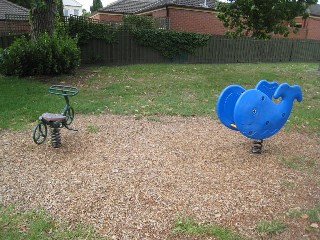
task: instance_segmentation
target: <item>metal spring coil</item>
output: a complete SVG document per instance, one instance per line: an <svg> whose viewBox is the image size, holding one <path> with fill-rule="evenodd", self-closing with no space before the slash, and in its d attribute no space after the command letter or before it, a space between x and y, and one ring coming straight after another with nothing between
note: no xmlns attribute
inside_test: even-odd
<svg viewBox="0 0 320 240"><path fill-rule="evenodd" d="M254 140L253 143L252 149L252 153L257 154L261 154L262 150L262 146L263 140Z"/></svg>
<svg viewBox="0 0 320 240"><path fill-rule="evenodd" d="M60 129L58 128L51 128L51 144L53 148L59 148L61 145L61 138Z"/></svg>

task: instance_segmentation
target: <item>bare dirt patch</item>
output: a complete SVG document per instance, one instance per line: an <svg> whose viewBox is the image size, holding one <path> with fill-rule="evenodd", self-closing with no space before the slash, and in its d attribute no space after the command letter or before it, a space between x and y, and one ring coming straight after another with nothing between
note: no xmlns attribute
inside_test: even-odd
<svg viewBox="0 0 320 240"><path fill-rule="evenodd" d="M226 128L213 119L202 117L189 118L175 117L164 117L156 118L152 121L145 119L136 120L130 116L103 115L99 116L77 116L73 125L80 132L62 131L62 148L52 149L48 140L44 145L37 146L32 142L31 131L16 132L6 131L0 132L0 203L5 204L13 203L24 209L43 207L55 216L73 222L91 223L101 233L113 239L179 239L172 232L174 222L180 216L189 216L201 223L209 223L218 224L255 239L263 238L255 230L256 223L263 219L280 219L287 224L286 230L273 239L301 239L309 234L305 232L303 220L290 218L286 214L290 209L312 206L320 199L319 159L320 155L319 138L300 133L295 133L282 131L264 142L264 149L261 155L250 154L251 141L238 133ZM301 157L314 160L315 165L303 170L291 167L282 162L291 157Z"/></svg>

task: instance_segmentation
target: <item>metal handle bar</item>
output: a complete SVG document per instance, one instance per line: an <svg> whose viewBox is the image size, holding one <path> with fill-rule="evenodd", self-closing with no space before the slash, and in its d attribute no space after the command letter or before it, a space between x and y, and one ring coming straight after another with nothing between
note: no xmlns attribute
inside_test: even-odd
<svg viewBox="0 0 320 240"><path fill-rule="evenodd" d="M77 88L72 86L58 85L51 85L53 86L49 87L49 93L52 94L66 96L74 96L78 94L78 90Z"/></svg>

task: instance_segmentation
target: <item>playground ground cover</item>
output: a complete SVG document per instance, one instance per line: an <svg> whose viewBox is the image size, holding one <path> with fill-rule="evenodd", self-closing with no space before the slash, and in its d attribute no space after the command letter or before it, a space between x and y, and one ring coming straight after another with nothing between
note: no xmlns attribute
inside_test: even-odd
<svg viewBox="0 0 320 240"><path fill-rule="evenodd" d="M1 89L7 89L3 95L17 96L0 100L9 122L1 114L0 159L2 173L0 177L0 202L5 205L14 204L21 210L43 208L56 218L67 220L70 224L83 223L93 225L97 232L112 239L213 239L208 226L220 226L244 237L255 239L319 239L320 208L319 137L319 105L320 79L316 64L298 63L278 64L190 65L139 65L133 66L89 68L81 69L75 76L60 78L30 80L0 77ZM215 117L214 107L218 94L227 84L238 83L247 88L252 87L262 78L302 85L305 101L294 104L294 110L285 129L273 137L265 141L263 155L250 155L251 142L237 133L224 128ZM73 84L80 88L80 94L71 100L77 113L74 125L80 132L62 131L63 146L59 149L52 149L49 143L39 146L33 145L30 133L34 119L48 108L59 109L63 101L51 100L57 97L46 94L47 88L53 83ZM223 239L235 239L227 234ZM26 114L34 109L36 113ZM42 94L44 101L39 103Z"/></svg>

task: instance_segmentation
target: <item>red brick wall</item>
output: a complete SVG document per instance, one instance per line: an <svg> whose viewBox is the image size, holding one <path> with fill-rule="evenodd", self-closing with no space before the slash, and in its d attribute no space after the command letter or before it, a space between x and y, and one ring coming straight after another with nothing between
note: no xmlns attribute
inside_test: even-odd
<svg viewBox="0 0 320 240"><path fill-rule="evenodd" d="M296 33L290 33L288 37L288 38L295 39L305 39L306 37L306 32L307 34L306 27L306 21L301 18L302 17L297 17L295 20L297 24L301 24L301 29L300 27L298 33L294 34ZM274 37L280 38L284 37L281 35L274 35ZM288 25L289 25L289 22L287 22L283 24ZM292 28L291 30L293 30Z"/></svg>
<svg viewBox="0 0 320 240"><path fill-rule="evenodd" d="M164 17L166 17L167 12L166 9L162 9L157 11L152 12L152 16L155 18Z"/></svg>
<svg viewBox="0 0 320 240"><path fill-rule="evenodd" d="M7 23L9 22L4 21L0 21L0 34L5 33L15 33L17 34L22 33L26 33L30 31L31 29L30 25L28 21L18 21Z"/></svg>
<svg viewBox="0 0 320 240"><path fill-rule="evenodd" d="M295 21L298 23L302 23L302 26L299 30L297 34L293 34L293 33L289 35L289 38L298 39L313 39L320 40L320 17L311 17L306 20L304 20L300 18L296 18Z"/></svg>
<svg viewBox="0 0 320 240"><path fill-rule="evenodd" d="M224 34L227 29L224 27L222 22L216 17L216 12L209 10L204 10L186 9L177 7L169 6L168 11L169 15L167 16L167 11L165 8L149 12L143 13L143 15L151 15L156 18L158 17L169 17L170 21L170 28L173 30L194 32L210 34L215 34L220 35ZM302 27L297 34L290 34L288 38L303 39L316 39L320 40L320 17L311 17L305 21L300 18L297 18L296 21L302 23ZM122 21L122 14L98 13L96 15L92 16L92 18L104 21L113 21L117 22Z"/></svg>
<svg viewBox="0 0 320 240"><path fill-rule="evenodd" d="M305 28L300 28L298 32L298 33L295 34L295 33L288 34L290 35L287 37L294 39L306 39L307 31ZM281 35L280 37L282 37Z"/></svg>
<svg viewBox="0 0 320 240"><path fill-rule="evenodd" d="M307 38L310 39L315 39L320 40L320 17L310 17L307 21Z"/></svg>
<svg viewBox="0 0 320 240"><path fill-rule="evenodd" d="M226 30L221 21L217 17L215 12L211 11L205 11L187 10L179 8L169 8L169 12L170 24L171 29L185 31L202 33L211 34L223 34Z"/></svg>
<svg viewBox="0 0 320 240"><path fill-rule="evenodd" d="M91 18L103 21L114 22L121 22L122 20L123 15L121 14L115 14L101 13L97 13L97 14L92 16Z"/></svg>
<svg viewBox="0 0 320 240"><path fill-rule="evenodd" d="M0 21L0 33L6 31L7 31L7 25L5 21Z"/></svg>

